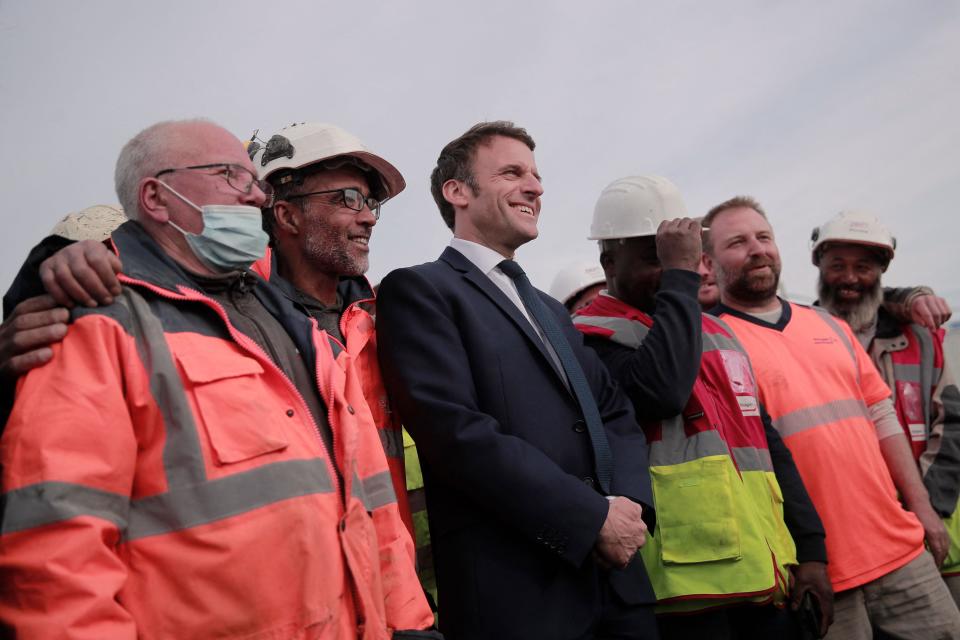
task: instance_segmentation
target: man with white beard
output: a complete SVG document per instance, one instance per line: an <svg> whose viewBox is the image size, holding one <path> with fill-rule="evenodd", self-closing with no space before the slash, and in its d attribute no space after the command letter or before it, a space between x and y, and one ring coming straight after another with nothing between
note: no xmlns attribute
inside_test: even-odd
<svg viewBox="0 0 960 640"><path fill-rule="evenodd" d="M960 392L943 352L943 332L896 319L882 305L881 279L894 255L896 243L890 231L873 215L845 210L812 232L812 261L819 269L818 288L819 304L848 323L891 389L898 419L910 443L914 459L918 463L934 510L942 517L950 535L950 549L940 570L954 598L960 603L960 519L956 510L960 489Z"/></svg>

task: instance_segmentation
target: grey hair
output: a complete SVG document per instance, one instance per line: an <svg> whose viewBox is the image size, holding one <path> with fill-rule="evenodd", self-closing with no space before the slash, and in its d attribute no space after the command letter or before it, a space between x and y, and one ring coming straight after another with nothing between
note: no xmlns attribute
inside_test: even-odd
<svg viewBox="0 0 960 640"><path fill-rule="evenodd" d="M198 124L215 124L206 119L187 119L174 121L163 121L150 126L140 132L126 143L119 154L115 170L115 188L121 206L129 219L139 220L139 188L141 180L167 168L176 160L174 151L176 143L180 141L176 132L185 125Z"/></svg>

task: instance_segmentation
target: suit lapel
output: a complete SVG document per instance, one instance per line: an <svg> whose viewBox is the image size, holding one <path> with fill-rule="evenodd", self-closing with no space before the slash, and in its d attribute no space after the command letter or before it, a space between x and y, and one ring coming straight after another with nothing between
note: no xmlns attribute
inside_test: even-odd
<svg viewBox="0 0 960 640"><path fill-rule="evenodd" d="M561 383L565 387L564 378L557 369L557 365L547 350L545 345L531 324L510 299L484 274L477 267L458 251L448 246L441 255L441 260L446 262L457 271L461 272L462 276L489 298L514 324L526 337L538 351L557 376Z"/></svg>

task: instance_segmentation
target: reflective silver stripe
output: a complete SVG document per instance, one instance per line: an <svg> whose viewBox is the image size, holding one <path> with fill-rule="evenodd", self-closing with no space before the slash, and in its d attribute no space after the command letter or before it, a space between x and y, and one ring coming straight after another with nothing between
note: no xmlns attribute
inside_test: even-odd
<svg viewBox="0 0 960 640"><path fill-rule="evenodd" d="M378 429L379 436L385 453L388 458L392 458L403 459L404 455L402 436L401 430L390 427L385 429Z"/></svg>
<svg viewBox="0 0 960 640"><path fill-rule="evenodd" d="M896 381L910 382L919 383L921 378L921 372L920 365L914 364L902 364L894 362L893 365L893 373Z"/></svg>
<svg viewBox="0 0 960 640"><path fill-rule="evenodd" d="M931 425L931 394L935 384L932 379L935 361L932 337L926 329L914 324L911 329L918 339L920 347L920 378L921 396L925 425Z"/></svg>
<svg viewBox="0 0 960 640"><path fill-rule="evenodd" d="M368 511L373 511L383 506L397 502L396 496L391 475L388 471L378 473L361 480L354 469L352 481L351 495L360 500Z"/></svg>
<svg viewBox="0 0 960 640"><path fill-rule="evenodd" d="M769 450L752 447L738 447L732 449L733 456L740 471L773 471L772 461Z"/></svg>
<svg viewBox="0 0 960 640"><path fill-rule="evenodd" d="M132 330L140 357L149 376L151 391L164 420L165 441L163 455L164 465L168 486L172 488L189 486L206 481L206 472L193 414L186 396L181 379L171 356L162 325L141 295L130 287L124 287L118 302L129 309L132 320Z"/></svg>
<svg viewBox="0 0 960 640"><path fill-rule="evenodd" d="M28 486L7 493L2 498L4 514L1 533L7 534L84 516L96 517L115 524L126 541L167 533L210 523L287 499L313 494L333 493L333 484L322 459L277 462L245 472L206 482L197 486L174 489L167 493L131 501L125 496L72 483L48 482ZM382 491L373 497L382 500Z"/></svg>
<svg viewBox="0 0 960 640"><path fill-rule="evenodd" d="M641 322L623 318L588 316L575 316L574 321L575 325L590 326L607 329L612 332L610 339L619 344L633 348L638 348L649 332L649 328Z"/></svg>
<svg viewBox="0 0 960 640"><path fill-rule="evenodd" d="M869 421L869 414L867 408L862 399L855 399L839 400L833 401L820 405L797 410L773 420L773 425L784 438L811 428L831 423L845 418L862 417Z"/></svg>
<svg viewBox="0 0 960 640"><path fill-rule="evenodd" d="M130 540L177 531L210 523L287 499L314 494L332 493L334 489L324 459L309 459L278 462L203 483L197 486L174 489L167 493L131 501L129 523L123 538Z"/></svg>
<svg viewBox="0 0 960 640"><path fill-rule="evenodd" d="M715 333L703 332L703 352L719 350L742 352L738 342L725 335Z"/></svg>
<svg viewBox="0 0 960 640"><path fill-rule="evenodd" d="M730 455L726 444L717 432L712 430L695 433L689 436L685 435L682 417L679 416L662 421L662 440L649 442L649 466L668 466L680 464L708 456L719 455Z"/></svg>
<svg viewBox="0 0 960 640"><path fill-rule="evenodd" d="M856 351L848 335L843 330L832 315L827 311L821 307L814 306L809 308L811 308L818 312L823 320L827 323L838 336L846 348L852 359L856 370L857 382L859 386L861 377L859 361L857 358Z"/></svg>
<svg viewBox="0 0 960 640"><path fill-rule="evenodd" d="M7 534L55 523L81 516L92 516L112 522L120 529L125 528L128 517L128 497L72 483L51 481L27 486L9 492L0 497L0 510L3 514L0 532Z"/></svg>

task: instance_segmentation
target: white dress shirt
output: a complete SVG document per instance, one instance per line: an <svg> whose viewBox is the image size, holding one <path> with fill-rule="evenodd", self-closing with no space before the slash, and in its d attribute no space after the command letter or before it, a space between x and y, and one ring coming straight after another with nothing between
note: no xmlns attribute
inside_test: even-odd
<svg viewBox="0 0 960 640"><path fill-rule="evenodd" d="M517 290L514 281L499 268L499 263L507 259L496 251L478 243L454 237L448 245L460 253L483 273L497 288L501 290L516 307L534 329L553 360L555 367L567 383L566 373L563 369L561 362L554 349L537 322L531 316L523 303Z"/></svg>

